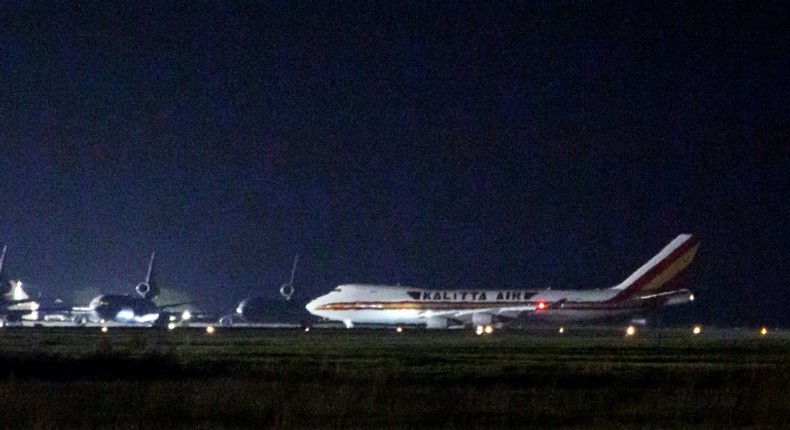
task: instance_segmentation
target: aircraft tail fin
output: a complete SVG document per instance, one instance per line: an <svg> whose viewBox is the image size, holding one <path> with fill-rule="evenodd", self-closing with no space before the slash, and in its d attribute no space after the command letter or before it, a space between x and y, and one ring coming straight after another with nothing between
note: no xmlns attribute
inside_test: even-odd
<svg viewBox="0 0 790 430"><path fill-rule="evenodd" d="M4 280L4 271L3 271L5 255L6 255L7 245L4 245L3 248L2 253L0 256L0 280Z"/></svg>
<svg viewBox="0 0 790 430"><path fill-rule="evenodd" d="M290 300L291 296L294 294L295 290L293 284L295 273L298 261L298 253L294 258L290 280L287 284L283 284L280 288L280 293L286 300Z"/></svg>
<svg viewBox="0 0 790 430"><path fill-rule="evenodd" d="M13 291L13 287L10 281L6 275L4 271L4 261L6 253L7 247L8 246L4 245L2 250L2 254L0 254L0 295L5 295L10 293Z"/></svg>
<svg viewBox="0 0 790 430"><path fill-rule="evenodd" d="M140 296L147 299L154 299L161 291L155 279L154 266L155 253L152 252L145 281L137 285L135 289Z"/></svg>
<svg viewBox="0 0 790 430"><path fill-rule="evenodd" d="M6 306L33 306L32 310L37 309L38 305L23 289L23 283L17 279L13 281L9 279L4 270L4 262L7 250L7 245L4 245L0 254L0 297L0 301ZM35 305L27 305L32 302Z"/></svg>
<svg viewBox="0 0 790 430"><path fill-rule="evenodd" d="M150 285L152 272L153 272L153 268L155 256L155 252L152 252L150 259L149 265L145 281L147 283Z"/></svg>
<svg viewBox="0 0 790 430"><path fill-rule="evenodd" d="M685 272L697 253L699 242L690 234L680 234L657 254L618 285L611 289L621 291L618 296L631 296L643 293L651 294L671 289L676 279Z"/></svg>
<svg viewBox="0 0 790 430"><path fill-rule="evenodd" d="M10 282L11 288L11 301L18 303L22 303L32 301L29 295L24 291L22 282L17 280Z"/></svg>

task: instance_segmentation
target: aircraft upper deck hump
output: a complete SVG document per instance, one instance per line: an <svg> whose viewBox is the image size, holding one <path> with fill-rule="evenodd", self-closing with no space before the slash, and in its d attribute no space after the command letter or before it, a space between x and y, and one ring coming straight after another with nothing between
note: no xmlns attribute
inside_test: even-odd
<svg viewBox="0 0 790 430"><path fill-rule="evenodd" d="M620 290L619 296L630 296L640 292L656 292L660 291L687 268L695 256L700 243L690 234L680 234L657 254L618 285L610 289L615 290Z"/></svg>

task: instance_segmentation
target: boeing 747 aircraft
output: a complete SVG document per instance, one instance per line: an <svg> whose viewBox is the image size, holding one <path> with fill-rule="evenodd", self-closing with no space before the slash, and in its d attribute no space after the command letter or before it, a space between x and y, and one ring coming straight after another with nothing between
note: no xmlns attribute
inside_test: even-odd
<svg viewBox="0 0 790 430"><path fill-rule="evenodd" d="M689 266L696 254L699 244L690 234L681 234L656 255L617 286L601 290L437 290L395 286L351 284L339 286L329 293L317 298L306 305L307 310L316 316L343 322L349 329L355 324L423 324L430 328L446 328L452 325L491 325L533 316L550 321L578 321L634 317L667 306L687 303L695 300L692 292L677 285L677 279Z"/></svg>

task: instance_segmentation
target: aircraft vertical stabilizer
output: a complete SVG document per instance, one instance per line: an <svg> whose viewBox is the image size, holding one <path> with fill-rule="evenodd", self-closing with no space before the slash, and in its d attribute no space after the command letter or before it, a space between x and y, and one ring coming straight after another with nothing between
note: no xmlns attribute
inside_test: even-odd
<svg viewBox="0 0 790 430"><path fill-rule="evenodd" d="M680 234L657 254L620 284L612 288L612 290L622 290L617 296L631 296L639 292L648 292L655 293L663 290L666 285L671 284L672 280L685 271L695 256L699 245L698 241L690 234Z"/></svg>
<svg viewBox="0 0 790 430"><path fill-rule="evenodd" d="M137 285L135 289L140 296L146 299L153 300L161 291L155 279L154 266L155 253L152 252L145 281Z"/></svg>
<svg viewBox="0 0 790 430"><path fill-rule="evenodd" d="M5 276L3 268L4 266L4 259L6 254L7 246L8 245L4 245L3 248L2 253L0 256L0 282L6 283L8 281Z"/></svg>

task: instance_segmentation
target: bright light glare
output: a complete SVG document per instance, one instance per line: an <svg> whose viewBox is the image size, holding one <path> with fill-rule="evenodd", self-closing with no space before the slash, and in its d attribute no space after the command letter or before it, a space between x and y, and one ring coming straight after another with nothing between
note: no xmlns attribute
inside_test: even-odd
<svg viewBox="0 0 790 430"><path fill-rule="evenodd" d="M308 326L309 327L305 327L304 331L307 332L311 331L310 330L310 327Z"/></svg>
<svg viewBox="0 0 790 430"><path fill-rule="evenodd" d="M493 331L493 327L489 325L484 328L484 332L487 334L491 334Z"/></svg>
<svg viewBox="0 0 790 430"><path fill-rule="evenodd" d="M176 320L176 316L174 315L170 315L169 317L169 321L173 322L174 321Z"/></svg>
<svg viewBox="0 0 790 430"><path fill-rule="evenodd" d="M546 308L546 304L543 302L539 302L537 306L538 309L541 310L545 309Z"/></svg>
<svg viewBox="0 0 790 430"><path fill-rule="evenodd" d="M210 335L215 333L215 327L211 325L208 325L206 328L206 333Z"/></svg>
<svg viewBox="0 0 790 430"><path fill-rule="evenodd" d="M401 333L403 330L403 328L399 326L396 328L396 332Z"/></svg>
<svg viewBox="0 0 790 430"><path fill-rule="evenodd" d="M115 319L121 322L129 322L134 320L135 316L135 315L134 311L130 309L125 308L123 309L117 313Z"/></svg>
<svg viewBox="0 0 790 430"><path fill-rule="evenodd" d="M696 335L700 334L702 329L701 330L701 326L697 325L696 325L694 326L693 327L693 334Z"/></svg>
<svg viewBox="0 0 790 430"><path fill-rule="evenodd" d="M484 330L483 326L477 326L475 331L477 335L482 335L484 331Z"/></svg>
<svg viewBox="0 0 790 430"><path fill-rule="evenodd" d="M564 327L560 327L559 329L559 333L561 334L564 333L565 330Z"/></svg>
<svg viewBox="0 0 790 430"><path fill-rule="evenodd" d="M190 311L188 310L184 310L182 314L181 318L183 321L187 321L191 319L192 316Z"/></svg>
<svg viewBox="0 0 790 430"><path fill-rule="evenodd" d="M632 336L636 333L636 329L633 325L629 325L626 330L626 336Z"/></svg>
<svg viewBox="0 0 790 430"><path fill-rule="evenodd" d="M767 335L768 331L766 327L762 327L760 331L760 335L764 336Z"/></svg>
<svg viewBox="0 0 790 430"><path fill-rule="evenodd" d="M689 297L689 301L694 301L695 299L695 298L694 294L690 294Z"/></svg>
<svg viewBox="0 0 790 430"><path fill-rule="evenodd" d="M176 328L176 324L177 323L172 322L168 323L168 326L167 326L169 330L172 330Z"/></svg>
<svg viewBox="0 0 790 430"><path fill-rule="evenodd" d="M102 326L101 328L101 332L106 333L108 332L108 327L106 326Z"/></svg>

